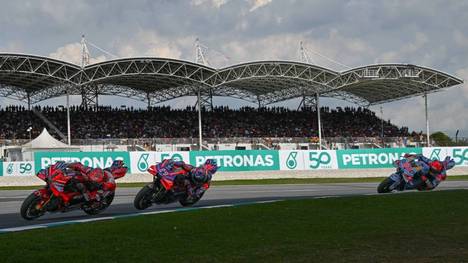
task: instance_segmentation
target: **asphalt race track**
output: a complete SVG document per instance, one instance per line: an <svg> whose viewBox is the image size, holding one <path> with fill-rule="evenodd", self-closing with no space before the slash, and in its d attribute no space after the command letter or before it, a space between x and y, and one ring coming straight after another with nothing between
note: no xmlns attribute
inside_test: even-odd
<svg viewBox="0 0 468 263"><path fill-rule="evenodd" d="M214 186L208 190L203 199L194 206L198 207L224 205L263 201L339 196L354 195L371 195L376 194L377 183L341 183L339 184L306 184L284 185L258 185L236 186ZM117 191L113 204L105 211L100 215L92 217L79 210L72 211L67 213L48 214L34 221L24 221L19 214L19 210L23 201L33 190L10 190L0 191L0 229L19 227L42 224L100 217L105 217L140 213L133 206L133 200L137 192L141 188L119 188ZM437 190L463 189L468 189L468 181L451 181L442 183ZM170 210L181 207L177 202L169 205L153 206L144 211L153 211Z"/></svg>

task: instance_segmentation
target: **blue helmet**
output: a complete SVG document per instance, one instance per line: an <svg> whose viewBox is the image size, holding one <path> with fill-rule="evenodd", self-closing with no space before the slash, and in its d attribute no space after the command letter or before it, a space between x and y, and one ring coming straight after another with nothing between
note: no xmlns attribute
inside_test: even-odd
<svg viewBox="0 0 468 263"><path fill-rule="evenodd" d="M200 166L193 169L192 168L191 174L191 178L194 183L201 184L211 181L212 177L213 174L217 171L218 167L215 160L211 159L208 159L204 164Z"/></svg>
<svg viewBox="0 0 468 263"><path fill-rule="evenodd" d="M203 167L212 175L216 172L219 167L217 165L216 160L212 159L207 159L204 164Z"/></svg>
<svg viewBox="0 0 468 263"><path fill-rule="evenodd" d="M122 168L124 166L124 162L121 160L114 160L111 166L110 165L111 170L118 169L118 168Z"/></svg>

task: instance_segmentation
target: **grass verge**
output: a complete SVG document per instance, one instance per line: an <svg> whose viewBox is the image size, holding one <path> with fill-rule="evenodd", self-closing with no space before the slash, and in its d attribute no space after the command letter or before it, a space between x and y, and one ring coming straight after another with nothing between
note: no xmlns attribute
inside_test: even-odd
<svg viewBox="0 0 468 263"><path fill-rule="evenodd" d="M254 185L277 184L321 184L344 183L356 183L377 182L381 182L385 177L374 177L372 178L296 178L274 179L263 179L241 180L233 180L217 181L213 181L213 185L219 186L228 185ZM37 189L39 186L0 186L0 190L26 190ZM118 187L142 187L148 183L118 183ZM468 181L468 175L463 175L461 176L448 176L448 181Z"/></svg>
<svg viewBox="0 0 468 263"><path fill-rule="evenodd" d="M68 262L98 261L109 262L384 262L462 262L468 258L468 197L468 190L448 191L323 199L287 201L269 204L252 205L229 208L208 209L130 218L0 235L0 253L3 262L39 262L55 258L66 258Z"/></svg>

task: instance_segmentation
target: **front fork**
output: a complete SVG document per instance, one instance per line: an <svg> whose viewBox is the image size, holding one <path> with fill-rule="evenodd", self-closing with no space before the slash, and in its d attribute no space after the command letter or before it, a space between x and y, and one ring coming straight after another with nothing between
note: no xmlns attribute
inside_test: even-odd
<svg viewBox="0 0 468 263"><path fill-rule="evenodd" d="M395 183L392 183L389 187L390 190L396 190L401 191L405 189L406 181L403 177L403 175L398 172L396 172L390 176L390 179Z"/></svg>

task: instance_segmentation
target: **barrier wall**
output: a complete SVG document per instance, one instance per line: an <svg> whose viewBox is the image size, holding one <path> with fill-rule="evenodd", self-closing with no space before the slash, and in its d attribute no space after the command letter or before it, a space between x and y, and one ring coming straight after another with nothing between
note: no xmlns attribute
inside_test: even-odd
<svg viewBox="0 0 468 263"><path fill-rule="evenodd" d="M450 171L449 175L468 175L468 147L433 147L431 148L377 149L330 151L295 151L291 150L269 151L221 151L199 152L69 152L56 153L48 152L36 153L34 162L0 162L0 186L43 185L43 181L32 175L40 169L59 160L70 161L79 161L91 166L98 167L109 166L115 158L123 160L130 167L130 174L119 180L119 182L151 182L151 175L146 172L147 166L167 158L186 161L196 165L203 162L208 158L214 158L222 167L213 179L217 180L260 179L287 178L341 178L386 177L395 170L391 165L392 161L397 159L406 153L422 153L430 158L444 159L448 154L455 159L457 166Z"/></svg>
<svg viewBox="0 0 468 263"><path fill-rule="evenodd" d="M406 153L422 154L432 159L442 160L447 156L454 158L457 166L462 167L468 167L468 147L430 147L426 148L395 148L348 150L325 150L321 151L299 150L281 150L277 151L259 150L238 150L210 151L176 152L35 152L34 157L34 162L0 162L0 176L26 176L31 175L43 168L58 161L75 162L81 162L88 166L104 168L110 166L114 160L122 160L129 166L130 172L134 174L145 173L150 165L167 158L184 161L193 165L200 165L207 159L215 159L220 167L219 171L227 172L260 171L300 171L358 169L391 168L394 161L399 159Z"/></svg>
<svg viewBox="0 0 468 263"><path fill-rule="evenodd" d="M149 166L167 158L184 161L197 166L204 163L206 159L215 159L220 167L220 171L231 172L254 171L300 171L325 170L391 168L394 161L400 159L405 153L422 154L428 157L443 160L448 154L455 159L457 166L468 166L468 147L432 147L428 148L392 148L348 150L265 150L234 150L212 151L172 152L36 152L34 163L29 162L13 163L4 163L2 171L5 176L7 171L14 170L10 175L19 175L25 173L26 166L34 171L44 168L53 163L60 160L71 162L79 161L86 165L101 168L109 166L113 160L119 159L124 161L129 167L131 174L145 173Z"/></svg>

